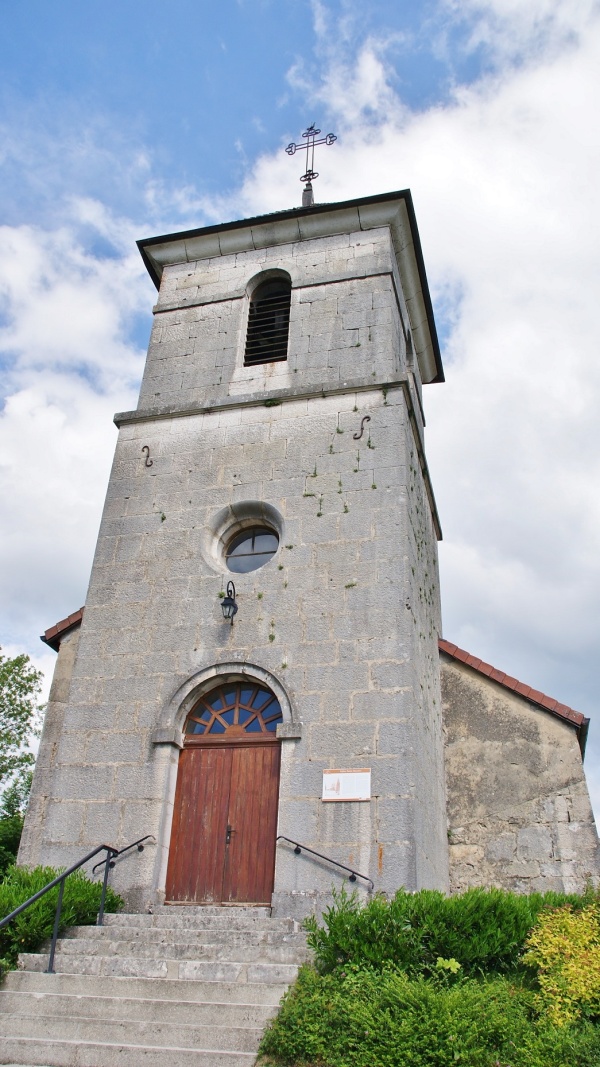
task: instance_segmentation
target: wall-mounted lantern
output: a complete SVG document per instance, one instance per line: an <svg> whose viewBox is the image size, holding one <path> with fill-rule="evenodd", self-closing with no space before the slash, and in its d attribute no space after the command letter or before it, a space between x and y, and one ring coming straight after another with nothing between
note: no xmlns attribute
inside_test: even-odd
<svg viewBox="0 0 600 1067"><path fill-rule="evenodd" d="M232 581L229 581L227 587L227 592L221 603L224 620L231 620L231 625L233 625L234 617L238 610L238 606L235 599L235 587Z"/></svg>

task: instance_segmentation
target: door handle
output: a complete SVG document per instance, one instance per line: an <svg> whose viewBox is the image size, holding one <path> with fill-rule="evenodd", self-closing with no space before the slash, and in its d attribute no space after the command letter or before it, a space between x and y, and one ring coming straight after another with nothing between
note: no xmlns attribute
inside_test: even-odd
<svg viewBox="0 0 600 1067"><path fill-rule="evenodd" d="M226 845L229 845L231 840L231 835L236 832L230 825L227 825L226 836Z"/></svg>

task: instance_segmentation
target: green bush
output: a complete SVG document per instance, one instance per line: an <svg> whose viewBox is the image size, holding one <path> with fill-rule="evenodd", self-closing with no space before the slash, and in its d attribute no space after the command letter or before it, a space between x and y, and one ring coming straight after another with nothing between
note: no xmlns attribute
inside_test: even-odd
<svg viewBox="0 0 600 1067"><path fill-rule="evenodd" d="M546 1020L539 1026L532 1011L532 994L499 976L488 981L467 979L448 987L443 979L412 978L390 966L377 969L353 967L323 976L307 965L301 969L298 980L285 997L280 1012L263 1037L260 1051L271 1062L296 1065L314 1064L323 1067L457 1067L586 1067L597 1067L600 1062L600 1031L588 1023L576 1029L552 1027Z"/></svg>
<svg viewBox="0 0 600 1067"><path fill-rule="evenodd" d="M19 952L35 952L52 934L59 888L57 886L0 930L0 960L5 967L14 967ZM69 926L92 924L96 922L101 896L101 883L92 881L78 870L67 878L65 885L61 918L61 931ZM22 868L13 865L9 867L0 886L0 918L5 917L56 877L59 871L50 867ZM104 907L107 912L114 912L124 905L122 900L109 886Z"/></svg>
<svg viewBox="0 0 600 1067"><path fill-rule="evenodd" d="M575 912L569 907L550 910L541 914L527 941L524 962L536 968L540 992L536 1000L554 1024L562 1025L579 1020L582 1016L596 1020L600 1017L600 904L596 902Z"/></svg>
<svg viewBox="0 0 600 1067"><path fill-rule="evenodd" d="M542 908L570 905L578 909L593 898L593 894L581 897L554 893L519 895L498 889L475 889L448 898L438 891L425 890L412 894L401 890L390 900L378 894L363 905L354 894L350 896L343 890L335 897L333 905L325 911L321 928L314 918L306 921L309 945L314 950L317 969L324 974L355 964L381 968L390 963L413 977L435 975L438 958L455 959L461 964L461 974L466 976L509 974L518 969L526 938Z"/></svg>

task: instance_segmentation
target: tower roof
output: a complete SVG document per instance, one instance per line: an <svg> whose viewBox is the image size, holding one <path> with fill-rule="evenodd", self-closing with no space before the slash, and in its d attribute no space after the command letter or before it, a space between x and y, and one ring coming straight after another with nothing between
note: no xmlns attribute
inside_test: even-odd
<svg viewBox="0 0 600 1067"><path fill-rule="evenodd" d="M410 189L340 202L301 207L240 220L139 240L137 244L150 276L158 289L164 267L170 264L189 262L338 234L389 226L409 315L414 345L423 380L428 383L444 381L443 367L414 208Z"/></svg>

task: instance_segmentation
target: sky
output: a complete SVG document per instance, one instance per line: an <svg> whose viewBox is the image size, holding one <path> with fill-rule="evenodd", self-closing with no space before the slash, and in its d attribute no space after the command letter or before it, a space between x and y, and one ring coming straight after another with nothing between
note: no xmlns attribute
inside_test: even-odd
<svg viewBox="0 0 600 1067"><path fill-rule="evenodd" d="M83 604L115 441L114 412L135 407L156 293L135 247L136 239L300 205L302 160L283 151L312 122L339 138L317 156L316 201L327 202L411 188L446 370L446 383L425 389L428 457L444 534L440 550L444 637L591 717L586 770L597 814L600 810L600 702L595 676L600 662L600 500L599 221L600 3L593 0L283 0L170 0L169 5L152 0L30 0L21 4L0 0L3 34L0 103L0 643L10 656L25 650L50 679L55 656L40 643L39 634Z"/></svg>

